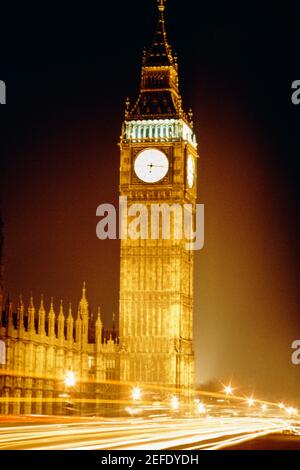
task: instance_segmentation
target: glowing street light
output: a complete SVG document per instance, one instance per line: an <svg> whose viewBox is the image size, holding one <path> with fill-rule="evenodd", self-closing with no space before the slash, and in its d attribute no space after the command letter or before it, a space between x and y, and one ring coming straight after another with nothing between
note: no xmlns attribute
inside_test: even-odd
<svg viewBox="0 0 300 470"><path fill-rule="evenodd" d="M200 401L197 407L198 413L200 414L204 414L206 413L206 409L205 405L201 402Z"/></svg>
<svg viewBox="0 0 300 470"><path fill-rule="evenodd" d="M224 387L224 391L227 396L232 395L233 395L233 387L232 389L231 385L226 386Z"/></svg>
<svg viewBox="0 0 300 470"><path fill-rule="evenodd" d="M288 407L287 409L286 407L286 411L289 416L293 416L293 415L297 414L298 410L292 407Z"/></svg>
<svg viewBox="0 0 300 470"><path fill-rule="evenodd" d="M278 404L278 407L281 409L285 409L285 406L282 402Z"/></svg>
<svg viewBox="0 0 300 470"><path fill-rule="evenodd" d="M174 396L173 396L171 400L171 406L173 410L178 410L179 408L179 401L178 397Z"/></svg>
<svg viewBox="0 0 300 470"><path fill-rule="evenodd" d="M267 411L267 407L268 408L266 404L262 404L261 408L262 412L263 412Z"/></svg>
<svg viewBox="0 0 300 470"><path fill-rule="evenodd" d="M141 400L141 389L138 387L134 387L132 391L132 397L134 401L138 401Z"/></svg>
<svg viewBox="0 0 300 470"><path fill-rule="evenodd" d="M254 406L255 402L253 398L251 397L247 399L248 406L250 407Z"/></svg>
<svg viewBox="0 0 300 470"><path fill-rule="evenodd" d="M74 372L70 371L68 371L65 377L65 385L68 387L74 387L76 385L76 381Z"/></svg>

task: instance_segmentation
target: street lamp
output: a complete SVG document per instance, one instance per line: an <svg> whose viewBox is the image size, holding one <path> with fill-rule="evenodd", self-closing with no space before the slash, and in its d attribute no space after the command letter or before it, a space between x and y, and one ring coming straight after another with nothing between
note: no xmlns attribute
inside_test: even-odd
<svg viewBox="0 0 300 470"><path fill-rule="evenodd" d="M233 387L232 389L231 385L226 386L224 387L224 391L227 396L232 395L233 395Z"/></svg>
<svg viewBox="0 0 300 470"><path fill-rule="evenodd" d="M296 409L292 407L288 407L287 409L286 407L286 411L289 416L293 416L293 415L297 414L297 410Z"/></svg>
<svg viewBox="0 0 300 470"><path fill-rule="evenodd" d="M70 371L69 370L66 374L65 379L65 385L70 388L75 386L76 385L76 381L74 372Z"/></svg>
<svg viewBox="0 0 300 470"><path fill-rule="evenodd" d="M247 399L248 406L251 407L253 406L255 402L253 398L251 397Z"/></svg>
<svg viewBox="0 0 300 470"><path fill-rule="evenodd" d="M206 412L206 408L205 406L201 401L198 405L197 410L198 408L198 413L201 414L205 414Z"/></svg>
<svg viewBox="0 0 300 470"><path fill-rule="evenodd" d="M138 387L134 387L132 391L132 397L134 401L138 401L141 400L141 389Z"/></svg>
<svg viewBox="0 0 300 470"><path fill-rule="evenodd" d="M267 410L267 405L266 404L262 404L261 408L263 413L264 412Z"/></svg>

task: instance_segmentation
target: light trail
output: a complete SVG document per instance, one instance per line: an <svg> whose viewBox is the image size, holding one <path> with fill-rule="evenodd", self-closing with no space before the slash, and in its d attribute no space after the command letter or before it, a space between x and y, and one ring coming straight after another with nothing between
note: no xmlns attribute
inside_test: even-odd
<svg viewBox="0 0 300 470"><path fill-rule="evenodd" d="M80 421L66 424L23 425L10 427L1 426L0 431L0 449L21 450L65 450L69 449L86 450L161 450L165 449L173 450L182 449L187 450L218 449L241 443L264 435L276 433L292 429L290 421L267 418L251 418L247 417L231 418L223 418L211 417L194 419L165 417L149 419L144 418L136 419L120 419Z"/></svg>

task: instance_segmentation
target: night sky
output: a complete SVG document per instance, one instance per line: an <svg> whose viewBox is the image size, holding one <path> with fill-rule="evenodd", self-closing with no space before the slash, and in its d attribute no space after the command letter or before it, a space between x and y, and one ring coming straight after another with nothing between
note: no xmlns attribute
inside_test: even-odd
<svg viewBox="0 0 300 470"><path fill-rule="evenodd" d="M300 338L299 289L299 206L298 161L300 153L300 108L291 103L291 83L300 77L299 55L300 27L291 20L300 16L296 11L273 11L266 16L258 6L235 14L205 7L198 0L170 1L166 13L168 37L179 58L181 86L185 110L193 106L196 132L199 143L199 202L205 204L205 248L196 255L195 349L197 356L197 380L203 384L213 380L230 380L241 388L241 393L250 393L267 398L296 400L300 383L300 367L291 365L291 342ZM48 307L50 297L54 296L57 306L61 298L77 307L83 279L87 282L88 296L92 309L101 306L106 326L110 326L113 312L118 312L119 269L119 242L96 240L96 207L102 203L118 203L119 139L126 97L136 98L138 91L143 47L151 43L156 25L156 0L132 2L101 2L101 9L96 10L84 3L64 10L62 6L48 8L43 4L8 18L1 37L0 78L7 84L7 105L0 108L1 130L1 201L5 230L5 290L14 301L21 291L26 300L32 290L36 303L43 292Z"/></svg>

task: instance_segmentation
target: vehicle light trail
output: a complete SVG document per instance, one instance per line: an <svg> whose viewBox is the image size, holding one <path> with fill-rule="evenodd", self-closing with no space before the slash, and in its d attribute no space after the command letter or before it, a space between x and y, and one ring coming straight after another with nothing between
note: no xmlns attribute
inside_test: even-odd
<svg viewBox="0 0 300 470"><path fill-rule="evenodd" d="M220 449L234 444L238 444L257 437L292 429L289 421L273 418L251 418L247 417L229 418L214 417L198 418L178 418L166 417L164 418L153 418L96 420L78 421L73 423L61 424L25 425L4 427L0 427L0 449L21 450L29 449L34 450L65 450L70 449L87 450L158 450L167 449L171 450L182 449L188 450L205 449Z"/></svg>

